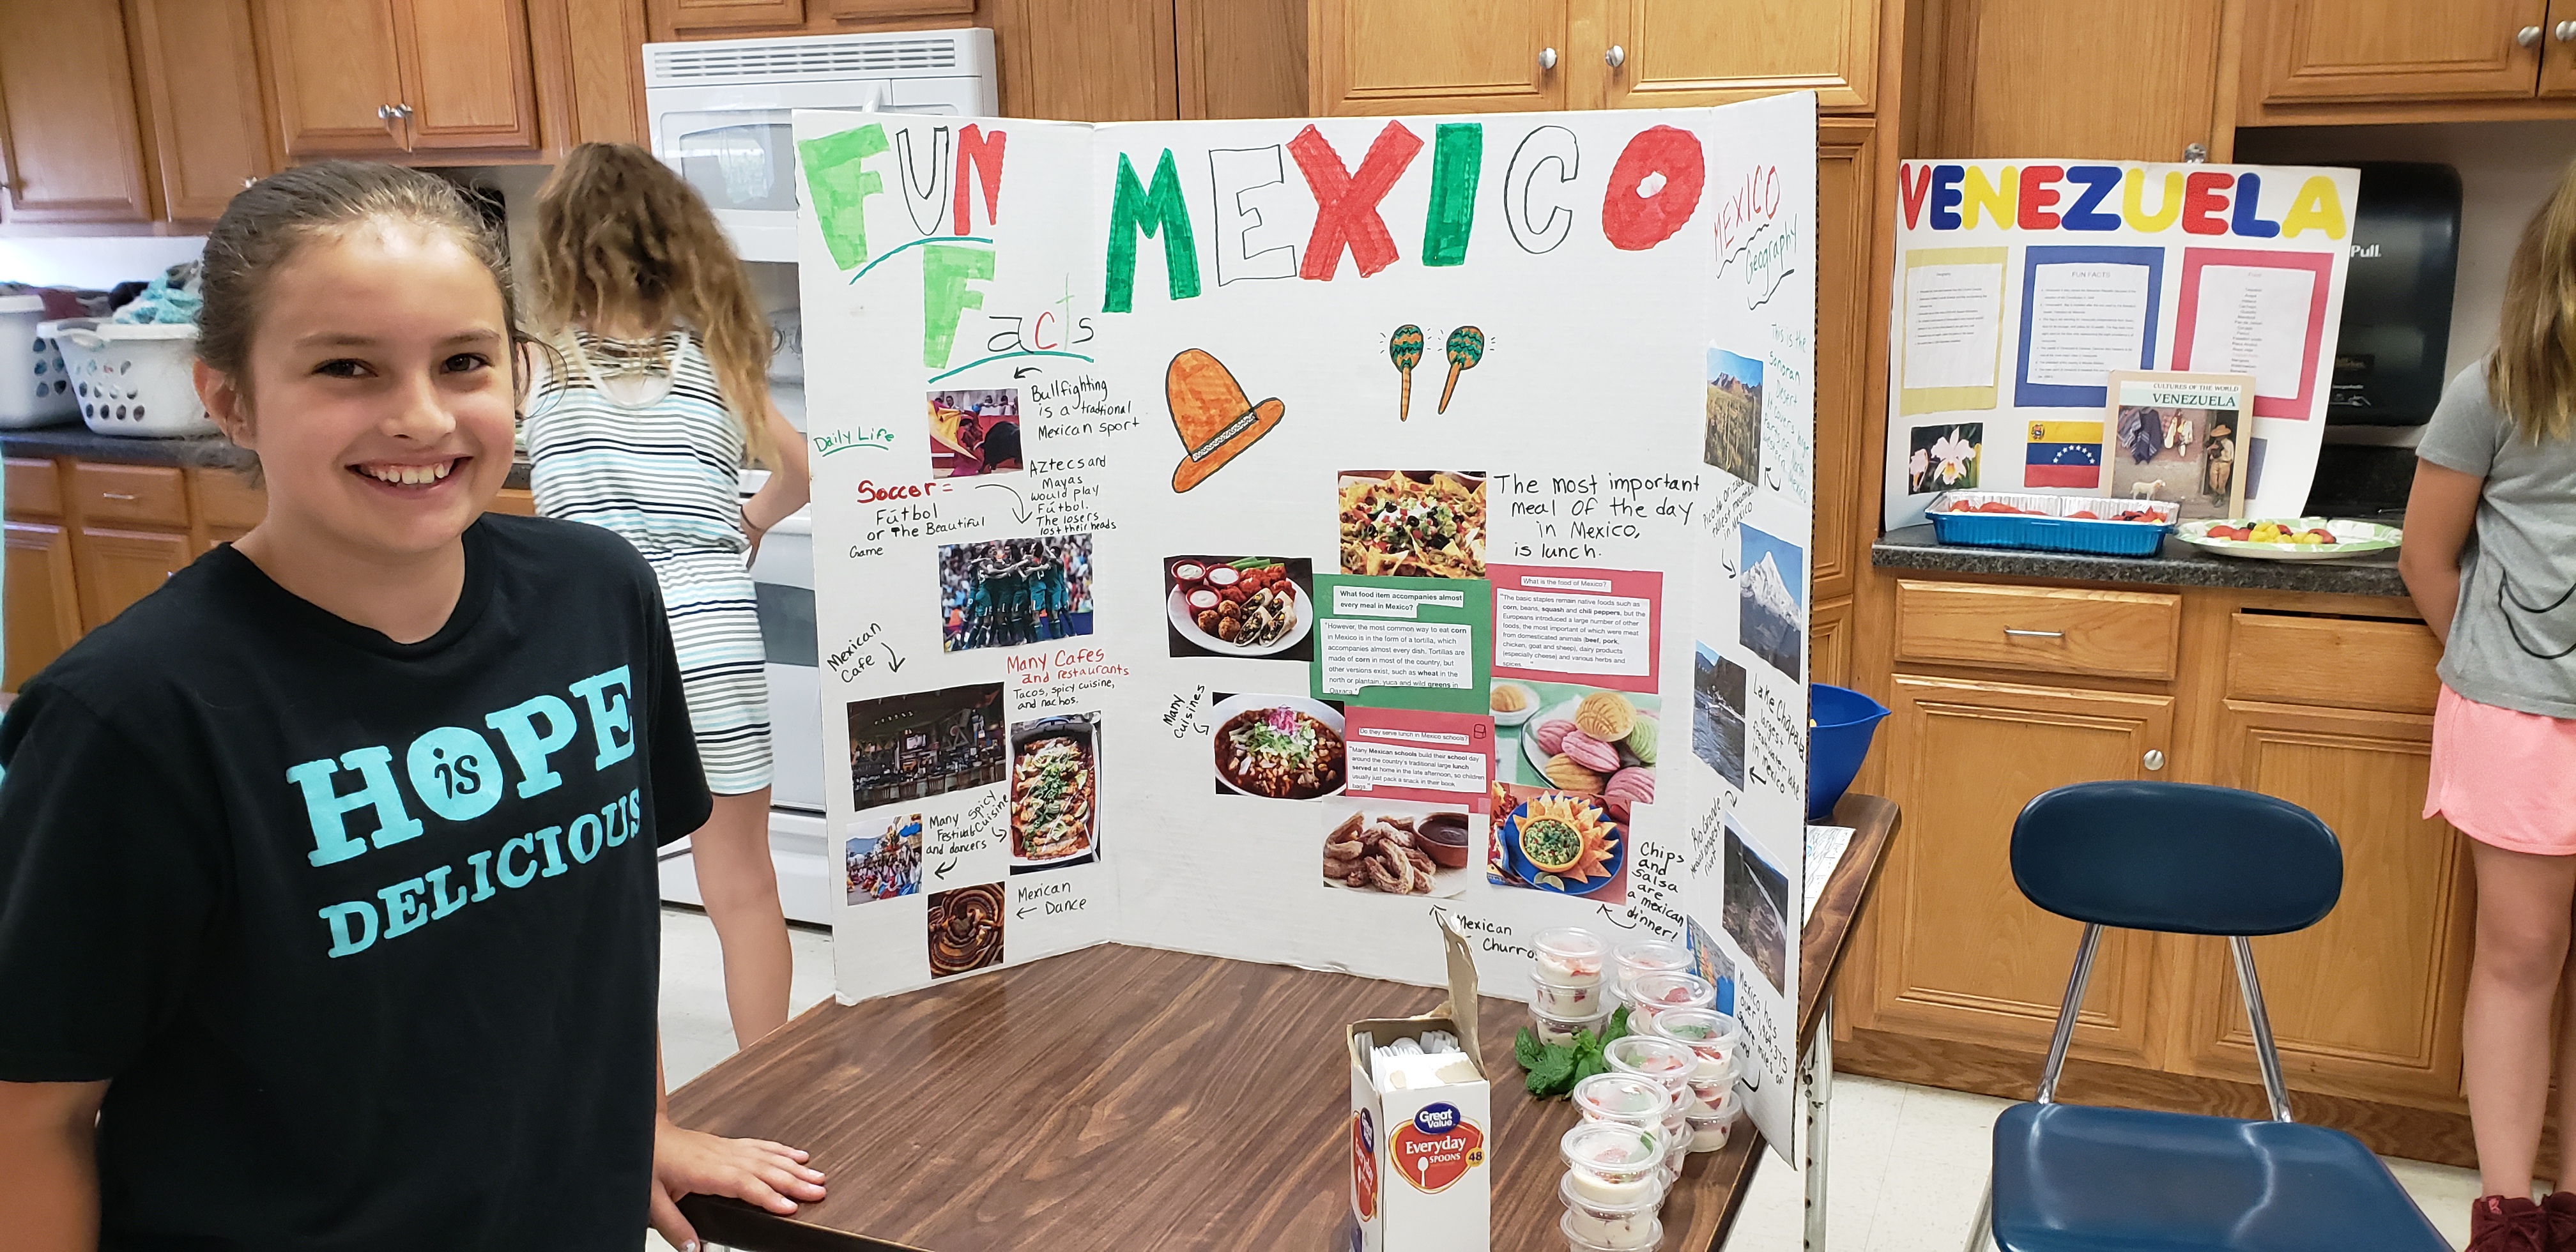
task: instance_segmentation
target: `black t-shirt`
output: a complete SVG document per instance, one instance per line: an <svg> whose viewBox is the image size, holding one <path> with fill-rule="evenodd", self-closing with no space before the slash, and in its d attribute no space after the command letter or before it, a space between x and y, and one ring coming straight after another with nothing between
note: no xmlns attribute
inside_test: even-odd
<svg viewBox="0 0 2576 1252"><path fill-rule="evenodd" d="M661 600L651 570L618 535L579 524L489 515L465 533L465 589L449 621L432 639L403 645L291 595L229 546L209 553L35 677L0 726L0 1081L109 1081L97 1137L106 1247L112 1249L633 1249L643 1235L651 1152L659 918L655 847L694 830L711 812Z"/></svg>

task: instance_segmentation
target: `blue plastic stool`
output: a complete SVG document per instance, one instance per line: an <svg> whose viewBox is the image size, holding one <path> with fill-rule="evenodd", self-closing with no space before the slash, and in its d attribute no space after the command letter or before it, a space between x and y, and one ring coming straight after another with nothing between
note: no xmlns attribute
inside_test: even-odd
<svg viewBox="0 0 2576 1252"><path fill-rule="evenodd" d="M2284 801L2244 791L2167 782L2086 782L2033 798L2015 822L2010 855L2016 885L2038 907L2086 924L2034 1101L2009 1108L1994 1126L1991 1235L2004 1252L2448 1252L2448 1246L2370 1150L2342 1131L2293 1123L2247 937L2301 930L2325 916L2339 897L2343 865L2337 839L2314 814ZM2104 926L2229 937L2273 1119L2258 1121L2054 1103L2054 1094L2101 932ZM1968 1246L1979 1248L1990 1227L1982 1208Z"/></svg>

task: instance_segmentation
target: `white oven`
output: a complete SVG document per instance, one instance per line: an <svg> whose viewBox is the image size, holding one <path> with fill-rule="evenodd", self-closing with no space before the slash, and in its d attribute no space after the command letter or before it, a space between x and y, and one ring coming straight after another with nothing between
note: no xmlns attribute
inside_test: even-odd
<svg viewBox="0 0 2576 1252"><path fill-rule="evenodd" d="M746 261L794 262L797 258L795 153L790 112L802 108L994 117L998 112L992 32L986 28L644 44L643 50L650 138L652 150L700 191Z"/></svg>

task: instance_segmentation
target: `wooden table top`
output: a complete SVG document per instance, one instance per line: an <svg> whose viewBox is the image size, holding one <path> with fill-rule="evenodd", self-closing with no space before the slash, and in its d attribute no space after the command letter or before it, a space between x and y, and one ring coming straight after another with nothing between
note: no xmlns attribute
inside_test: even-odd
<svg viewBox="0 0 2576 1252"><path fill-rule="evenodd" d="M785 1220L736 1202L691 1196L682 1206L704 1240L765 1252L884 1248L958 1252L1041 1246L1052 1252L1341 1248L1346 1237L1348 1072L1338 1033L1350 1021L1430 1012L1442 991L1325 972L1107 944L917 991L846 1005L829 1000L670 1095L675 1121L718 1134L768 1138L804 1147L829 1178L827 1198ZM1510 1050L1527 1005L1485 997L1478 1008L1495 1121L1492 1226L1495 1252L1559 1248L1556 1138L1577 1119L1569 1103L1530 1098ZM1835 813L1858 831L1802 936L1801 1043L1897 819L1892 803L1853 795ZM1724 1150L1694 1154L1663 1211L1668 1249L1714 1249L1733 1217L1762 1145L1746 1122Z"/></svg>

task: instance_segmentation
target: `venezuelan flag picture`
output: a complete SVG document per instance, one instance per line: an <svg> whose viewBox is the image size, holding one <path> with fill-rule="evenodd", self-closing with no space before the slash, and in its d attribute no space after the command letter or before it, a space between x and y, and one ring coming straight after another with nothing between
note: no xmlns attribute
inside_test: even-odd
<svg viewBox="0 0 2576 1252"><path fill-rule="evenodd" d="M2036 421L2028 424L2023 481L2026 487L2073 488L2091 491L2101 488L2102 421Z"/></svg>

